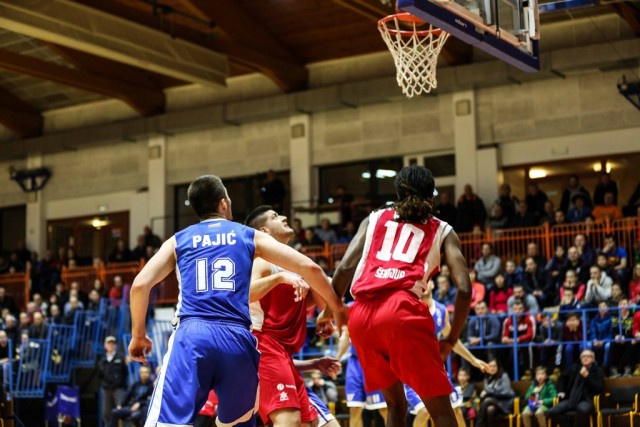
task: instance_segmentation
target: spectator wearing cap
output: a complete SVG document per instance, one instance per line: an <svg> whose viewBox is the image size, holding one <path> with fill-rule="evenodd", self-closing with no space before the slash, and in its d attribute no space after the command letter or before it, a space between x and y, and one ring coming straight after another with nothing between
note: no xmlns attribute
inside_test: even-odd
<svg viewBox="0 0 640 427"><path fill-rule="evenodd" d="M587 206L592 207L592 203L589 191L580 185L579 179L577 175L571 175L569 179L569 183L568 187L564 190L560 204L560 208L563 212L567 213L575 207L574 197L578 195L582 196L584 204Z"/></svg>
<svg viewBox="0 0 640 427"><path fill-rule="evenodd" d="M572 197L573 208L570 208L567 213L567 222L572 223L583 222L587 216L591 215L592 210L586 203L586 199L584 194L578 193Z"/></svg>
<svg viewBox="0 0 640 427"><path fill-rule="evenodd" d="M97 366L100 380L101 392L103 425L109 425L109 419L113 409L122 406L127 392L126 387L127 372L126 361L123 355L117 352L117 339L113 336L107 336L104 341L104 346L106 353L104 357L100 359Z"/></svg>

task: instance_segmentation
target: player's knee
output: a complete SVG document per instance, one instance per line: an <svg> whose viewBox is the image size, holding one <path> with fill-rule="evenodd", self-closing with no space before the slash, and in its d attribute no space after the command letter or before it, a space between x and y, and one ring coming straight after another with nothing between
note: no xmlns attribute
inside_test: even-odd
<svg viewBox="0 0 640 427"><path fill-rule="evenodd" d="M274 427L301 427L301 418L300 411L296 409L283 409L272 412L269 416L272 422Z"/></svg>
<svg viewBox="0 0 640 427"><path fill-rule="evenodd" d="M415 420L418 425L422 425L426 423L427 422L429 418L429 414L426 408L421 408L418 412L415 417Z"/></svg>
<svg viewBox="0 0 640 427"><path fill-rule="evenodd" d="M363 408L361 407L350 407L349 410L350 417L361 417L363 412Z"/></svg>

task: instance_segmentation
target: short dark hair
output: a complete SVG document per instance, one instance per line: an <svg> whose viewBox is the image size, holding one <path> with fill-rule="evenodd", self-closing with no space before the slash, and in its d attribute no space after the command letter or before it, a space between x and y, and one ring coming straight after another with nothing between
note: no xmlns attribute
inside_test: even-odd
<svg viewBox="0 0 640 427"><path fill-rule="evenodd" d="M195 179L189 186L187 193L190 205L194 210L199 219L205 219L209 216L217 214L220 202L226 197L226 190L220 178L214 175L204 175Z"/></svg>
<svg viewBox="0 0 640 427"><path fill-rule="evenodd" d="M535 373L540 372L544 372L547 376L548 374L548 372L547 367L540 365L535 368Z"/></svg>
<svg viewBox="0 0 640 427"><path fill-rule="evenodd" d="M580 320L580 316L576 313L574 312L570 312L566 317L565 321L570 319L571 318L575 318L579 320Z"/></svg>
<svg viewBox="0 0 640 427"><path fill-rule="evenodd" d="M395 205L395 209L398 215L398 220L402 222L422 222L432 215L434 209L432 204L435 185L434 178L430 170L422 166L412 165L403 168L396 176L394 183L398 201Z"/></svg>
<svg viewBox="0 0 640 427"><path fill-rule="evenodd" d="M525 305L522 299L518 298L516 298L513 303L513 306L520 305L524 306Z"/></svg>
<svg viewBox="0 0 640 427"><path fill-rule="evenodd" d="M261 205L256 208L250 212L247 216L245 220L245 225L255 229L258 229L265 225L267 218L265 214L269 211L274 209L269 205Z"/></svg>

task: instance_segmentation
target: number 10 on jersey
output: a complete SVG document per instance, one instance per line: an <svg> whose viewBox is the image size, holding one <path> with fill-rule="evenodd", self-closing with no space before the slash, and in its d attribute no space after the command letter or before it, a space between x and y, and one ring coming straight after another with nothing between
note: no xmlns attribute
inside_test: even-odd
<svg viewBox="0 0 640 427"><path fill-rule="evenodd" d="M197 292L205 292L209 290L209 277L211 277L211 284L212 290L220 290L235 291L235 281L233 277L235 274L235 264L230 258L218 258L209 264L208 259L202 258L196 260L196 288ZM210 265L211 271L207 271Z"/></svg>

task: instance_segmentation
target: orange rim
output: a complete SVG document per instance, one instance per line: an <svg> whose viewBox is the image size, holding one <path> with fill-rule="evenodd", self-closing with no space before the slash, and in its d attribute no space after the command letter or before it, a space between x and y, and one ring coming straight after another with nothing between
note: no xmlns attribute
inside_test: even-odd
<svg viewBox="0 0 640 427"><path fill-rule="evenodd" d="M394 35L399 34L404 37L410 37L414 35L422 36L426 36L430 34L439 35L444 31L442 29L436 28L428 30L399 30L390 27L386 24L397 19L397 20L403 23L423 25L427 23L410 13L403 12L386 16L378 21L378 28L382 29L385 28L390 34Z"/></svg>

